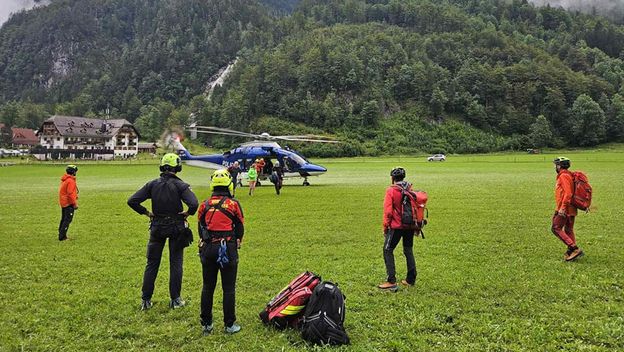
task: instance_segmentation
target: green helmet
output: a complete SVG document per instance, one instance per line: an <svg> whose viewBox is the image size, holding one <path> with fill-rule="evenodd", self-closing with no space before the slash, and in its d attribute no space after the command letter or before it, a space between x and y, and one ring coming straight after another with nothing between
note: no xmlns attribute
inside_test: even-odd
<svg viewBox="0 0 624 352"><path fill-rule="evenodd" d="M75 175L78 170L78 168L77 166L72 164L73 165L67 165L66 169L66 173L71 175Z"/></svg>
<svg viewBox="0 0 624 352"><path fill-rule="evenodd" d="M553 160L554 165L558 165L565 169L569 168L571 164L571 160L568 158L563 156L559 156Z"/></svg>
<svg viewBox="0 0 624 352"><path fill-rule="evenodd" d="M165 171L172 171L177 172L181 171L181 160L179 156L173 153L166 153L161 160L160 165L160 170L164 172Z"/></svg>
<svg viewBox="0 0 624 352"><path fill-rule="evenodd" d="M210 190L214 192L214 188L219 186L228 187L231 194L233 191L233 185L231 177L229 172L225 169L219 169L212 174L211 179Z"/></svg>

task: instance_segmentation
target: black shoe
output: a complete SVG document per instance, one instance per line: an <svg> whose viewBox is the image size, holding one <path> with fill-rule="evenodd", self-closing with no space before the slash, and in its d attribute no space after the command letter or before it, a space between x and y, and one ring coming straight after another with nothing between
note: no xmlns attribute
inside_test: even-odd
<svg viewBox="0 0 624 352"><path fill-rule="evenodd" d="M143 311L145 311L151 309L153 306L153 302L152 304L151 300L142 300L141 309Z"/></svg>

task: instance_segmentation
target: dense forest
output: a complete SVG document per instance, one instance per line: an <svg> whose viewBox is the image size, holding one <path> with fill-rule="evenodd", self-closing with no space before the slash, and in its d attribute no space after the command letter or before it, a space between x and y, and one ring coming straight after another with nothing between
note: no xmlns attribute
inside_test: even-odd
<svg viewBox="0 0 624 352"><path fill-rule="evenodd" d="M298 145L306 154L326 156L424 152L482 152L540 147L590 146L610 141L624 141L624 52L624 27L605 18L547 6L539 7L526 0L350 0L256 1L230 0L53 0L50 5L13 15L0 30L0 118L9 125L37 128L43 119L53 113L90 116L114 115L135 122L145 140L155 140L167 126L187 124L191 115L201 123L257 132L284 133L329 133L346 142L336 146ZM226 82L206 100L206 84L218 69L239 58ZM236 140L213 138L211 144L226 148Z"/></svg>

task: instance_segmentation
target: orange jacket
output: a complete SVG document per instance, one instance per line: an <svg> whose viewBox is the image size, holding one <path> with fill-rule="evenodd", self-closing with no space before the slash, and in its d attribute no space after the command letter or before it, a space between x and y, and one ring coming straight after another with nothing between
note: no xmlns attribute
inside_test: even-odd
<svg viewBox="0 0 624 352"><path fill-rule="evenodd" d="M555 211L564 210L566 213L566 215L577 216L577 209L571 205L572 198L574 193L574 182L572 173L568 170L562 169L557 176L555 189L555 193L556 207Z"/></svg>
<svg viewBox="0 0 624 352"><path fill-rule="evenodd" d="M402 195L401 188L405 186L407 190L412 190L412 185L406 182L400 182L387 188L384 200L383 229L384 231L388 229L405 229L410 228L401 223L402 209Z"/></svg>
<svg viewBox="0 0 624 352"><path fill-rule="evenodd" d="M78 195L78 191L76 183L75 176L64 174L61 178L61 184L59 190L59 203L61 207L73 206L75 207L79 204L77 203Z"/></svg>

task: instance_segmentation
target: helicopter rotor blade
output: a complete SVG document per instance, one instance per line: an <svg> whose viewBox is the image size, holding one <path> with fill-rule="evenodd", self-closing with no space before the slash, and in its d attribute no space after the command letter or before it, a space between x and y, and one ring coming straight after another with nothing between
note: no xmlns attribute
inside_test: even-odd
<svg viewBox="0 0 624 352"><path fill-rule="evenodd" d="M255 138L261 138L262 136L245 132L238 131L225 128L214 127L210 126L196 126L199 132L199 129L203 130L203 132L207 132L211 131L218 132L228 133L232 135L236 135L241 136Z"/></svg>
<svg viewBox="0 0 624 352"><path fill-rule="evenodd" d="M292 138L276 137L272 137L279 140L288 141L296 141L310 142L319 143L328 143L337 144L341 143L340 141L330 140L325 140L306 138Z"/></svg>
<svg viewBox="0 0 624 352"><path fill-rule="evenodd" d="M299 141L304 142L331 143L339 143L341 142L330 139L331 137L310 134L306 135L295 135L273 136L265 133L261 134L254 134L225 128L210 126L195 126L194 129L199 133L232 136L249 138L271 140L276 140L291 141L295 142Z"/></svg>

